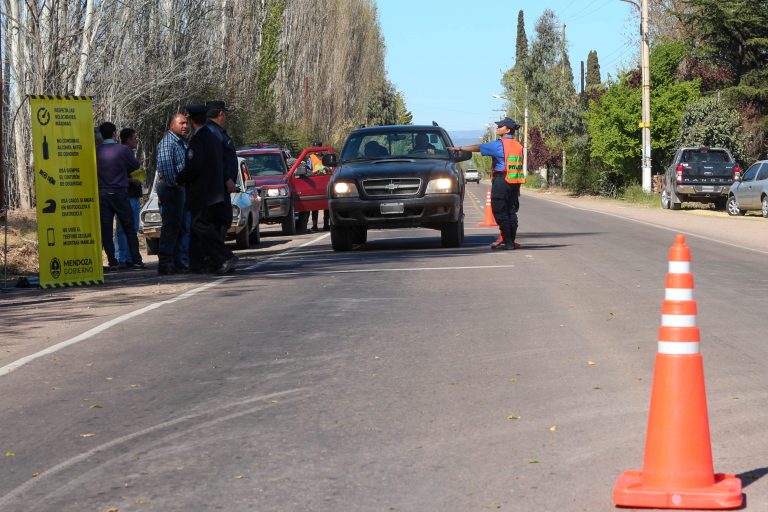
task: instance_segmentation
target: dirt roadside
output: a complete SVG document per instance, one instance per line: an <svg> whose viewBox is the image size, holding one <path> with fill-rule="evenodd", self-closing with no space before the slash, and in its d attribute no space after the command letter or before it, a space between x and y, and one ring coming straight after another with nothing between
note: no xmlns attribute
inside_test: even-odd
<svg viewBox="0 0 768 512"><path fill-rule="evenodd" d="M148 271L126 271L106 274L104 286L85 288L72 288L53 290L8 288L0 294L0 367L52 345L76 336L105 321L136 310L148 304L170 299L214 280L216 276L192 275L160 276L156 275L156 257L147 257ZM550 192L531 191L526 189L523 196L556 202L569 207L587 210L623 218L763 253L768 255L768 220L754 214L741 217L730 217L724 212L696 209L673 211L642 207L614 200L586 197L576 197ZM288 249L299 246L319 235L307 234L289 238L267 228L258 249L238 252L243 268ZM525 235L523 229L520 239L524 243Z"/></svg>

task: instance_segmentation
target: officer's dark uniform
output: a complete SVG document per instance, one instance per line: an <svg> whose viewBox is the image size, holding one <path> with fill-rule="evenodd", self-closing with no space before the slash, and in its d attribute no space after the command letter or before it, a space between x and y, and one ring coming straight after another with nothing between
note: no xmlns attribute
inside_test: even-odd
<svg viewBox="0 0 768 512"><path fill-rule="evenodd" d="M225 188L224 172L221 145L211 130L203 126L192 135L187 148L185 169L177 176L177 182L184 184L186 189L187 208L192 214L190 252L190 270L202 270L206 261L211 268L219 268L226 261L234 257L232 251L228 249L221 238L219 229L221 212L225 204L231 221L231 205L229 195ZM199 115L204 113L206 109L205 105L191 105L186 108L191 115Z"/></svg>
<svg viewBox="0 0 768 512"><path fill-rule="evenodd" d="M504 143L500 140L496 140L480 145L481 155L494 157L493 171L491 189L491 209L501 232L503 244L492 244L492 249L514 249L516 234L518 226L517 214L519 206L520 183L511 183L506 179L509 173L508 164L505 159ZM500 126L507 126L511 131L505 138L513 139L512 134L519 126L515 121L507 118L495 123ZM520 167L515 171L522 178L522 152L516 157L516 167Z"/></svg>
<svg viewBox="0 0 768 512"><path fill-rule="evenodd" d="M223 165L224 181L231 179L234 184L237 184L238 165L238 161L235 144L224 128L210 119L221 111L228 112L224 101L210 101L206 103L207 113L209 119L206 126L216 137L221 146ZM231 206L226 205L226 208L222 207L216 214L222 237L230 227L232 220Z"/></svg>

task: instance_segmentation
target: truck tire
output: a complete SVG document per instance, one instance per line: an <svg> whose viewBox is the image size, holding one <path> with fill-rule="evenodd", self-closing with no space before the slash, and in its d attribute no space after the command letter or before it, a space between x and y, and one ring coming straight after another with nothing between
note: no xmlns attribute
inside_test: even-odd
<svg viewBox="0 0 768 512"><path fill-rule="evenodd" d="M344 252L352 249L352 242L350 229L345 227L339 227L332 224L330 227L331 244L334 251L339 252Z"/></svg>
<svg viewBox="0 0 768 512"><path fill-rule="evenodd" d="M292 202L287 216L281 221L282 231L282 235L292 236L296 234L296 224L294 206Z"/></svg>
<svg viewBox="0 0 768 512"><path fill-rule="evenodd" d="M252 222L250 217L249 217L245 227L241 231L237 233L236 238L236 249L250 249L250 233Z"/></svg>
<svg viewBox="0 0 768 512"><path fill-rule="evenodd" d="M351 231L350 238L353 244L361 245L367 242L367 228L364 226L360 226L352 229Z"/></svg>
<svg viewBox="0 0 768 512"><path fill-rule="evenodd" d="M250 234L250 243L252 246L257 245L260 243L260 226L258 222L255 226L255 227L251 233Z"/></svg>
<svg viewBox="0 0 768 512"><path fill-rule="evenodd" d="M159 239L145 238L146 249L148 255L157 255L159 251Z"/></svg>
<svg viewBox="0 0 768 512"><path fill-rule="evenodd" d="M726 212L731 216L740 216L745 215L746 211L740 209L737 201L734 195L730 195L727 200L726 207Z"/></svg>
<svg viewBox="0 0 768 512"><path fill-rule="evenodd" d="M464 229L463 216L457 221L444 224L441 228L441 246L447 248L453 248L460 247L464 234Z"/></svg>

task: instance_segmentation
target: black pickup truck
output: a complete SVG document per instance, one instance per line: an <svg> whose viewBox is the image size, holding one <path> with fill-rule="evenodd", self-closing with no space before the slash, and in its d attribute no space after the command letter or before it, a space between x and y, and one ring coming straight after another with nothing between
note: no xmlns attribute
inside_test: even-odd
<svg viewBox="0 0 768 512"><path fill-rule="evenodd" d="M678 149L664 176L664 183L661 195L661 202L664 209L680 210L682 202L714 203L717 209L724 209L727 201L729 191L736 174L741 171L728 149L720 148L696 147L688 147Z"/></svg>
<svg viewBox="0 0 768 512"><path fill-rule="evenodd" d="M452 143L448 134L442 127L434 126L387 126L360 128L351 132L345 143L338 161L335 155L324 155L323 164L338 168L329 185L330 230L332 247L336 251L348 251L356 244L366 243L368 228L381 229L423 227L440 230L442 247L459 247L464 237L464 221L463 202L465 190L465 178L459 162L471 159L471 152L449 152Z"/></svg>

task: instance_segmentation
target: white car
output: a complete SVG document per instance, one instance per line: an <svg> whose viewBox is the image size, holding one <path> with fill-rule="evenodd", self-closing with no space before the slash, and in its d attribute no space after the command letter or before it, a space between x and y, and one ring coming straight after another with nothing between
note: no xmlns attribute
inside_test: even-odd
<svg viewBox="0 0 768 512"><path fill-rule="evenodd" d="M469 182L474 181L474 182L479 184L480 180L479 170L472 168L469 169L466 169L464 173L465 177L465 182Z"/></svg>
<svg viewBox="0 0 768 512"><path fill-rule="evenodd" d="M261 200L254 180L249 179L244 158L238 158L239 166L236 187L236 191L230 194L233 213L233 221L227 233L227 239L235 239L237 249L246 249L260 242L260 227L259 229ZM157 174L149 196L140 213L140 230L144 237L147 249L147 254L152 255L158 253L162 221L156 192Z"/></svg>

